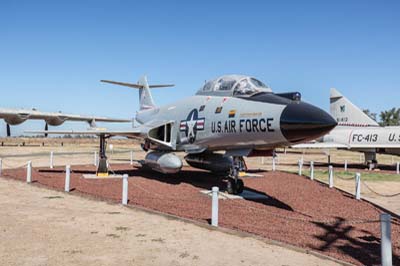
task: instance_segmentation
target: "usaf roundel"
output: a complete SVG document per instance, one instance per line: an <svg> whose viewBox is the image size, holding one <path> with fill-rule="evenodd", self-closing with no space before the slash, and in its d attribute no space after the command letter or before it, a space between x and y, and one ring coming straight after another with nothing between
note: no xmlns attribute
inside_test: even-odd
<svg viewBox="0 0 400 266"><path fill-rule="evenodd" d="M193 109L188 115L186 120L182 120L180 123L180 130L181 132L185 132L185 134L188 140L188 142L192 144L196 139L197 131L199 131L204 130L205 118L199 118L198 115L198 111L197 109Z"/></svg>

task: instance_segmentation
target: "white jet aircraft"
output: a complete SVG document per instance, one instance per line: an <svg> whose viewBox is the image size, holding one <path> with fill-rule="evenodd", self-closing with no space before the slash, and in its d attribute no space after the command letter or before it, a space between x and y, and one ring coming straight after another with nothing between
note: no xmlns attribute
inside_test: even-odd
<svg viewBox="0 0 400 266"><path fill-rule="evenodd" d="M377 153L385 154L400 155L400 127L382 127L359 108L352 103L337 90L332 88L330 92L330 113L334 119L338 122L338 126L328 134L318 139L314 142L294 145L293 148L314 148L331 149L335 148L361 152L365 153L365 164L372 168L376 167L378 162L376 156Z"/></svg>

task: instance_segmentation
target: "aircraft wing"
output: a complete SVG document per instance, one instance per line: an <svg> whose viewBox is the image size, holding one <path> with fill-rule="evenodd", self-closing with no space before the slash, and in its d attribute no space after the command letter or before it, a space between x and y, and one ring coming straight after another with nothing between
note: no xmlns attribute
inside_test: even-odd
<svg viewBox="0 0 400 266"><path fill-rule="evenodd" d="M96 128L87 130L86 131L72 130L50 131L25 131L25 133L34 134L41 134L62 135L100 135L115 136L119 136L139 138L145 138L147 133L147 129L144 127L138 127L134 128L125 130L114 130L100 129Z"/></svg>
<svg viewBox="0 0 400 266"><path fill-rule="evenodd" d="M158 145L167 147L171 148L175 148L175 143L174 139L170 138L169 140L157 138L156 134L161 127L165 127L169 126L170 129L173 130L173 125L176 121L151 121L147 123L134 128L125 130L110 130L99 128L94 128L84 131L67 130L59 131L25 131L25 133L35 134L39 134L66 135L92 135L112 137L113 136L121 136L129 138L149 139L150 140Z"/></svg>
<svg viewBox="0 0 400 266"><path fill-rule="evenodd" d="M17 109L6 109L0 108L0 119L5 119L7 123L12 124L19 124L27 120L45 120L48 124L53 125L59 125L66 121L83 121L92 124L95 122L131 122L131 120L125 119L119 119L103 117L93 116L76 115L72 114L66 114L59 112L43 112L35 110Z"/></svg>
<svg viewBox="0 0 400 266"><path fill-rule="evenodd" d="M320 142L317 142L313 143L306 143L294 145L293 144L292 148L311 148L321 149L338 148L343 148L347 149L351 148L349 146L344 144L331 142L327 143Z"/></svg>

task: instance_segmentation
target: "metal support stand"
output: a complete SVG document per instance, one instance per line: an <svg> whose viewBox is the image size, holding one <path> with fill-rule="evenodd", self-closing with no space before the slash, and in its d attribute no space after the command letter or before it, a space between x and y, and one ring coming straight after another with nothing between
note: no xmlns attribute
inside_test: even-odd
<svg viewBox="0 0 400 266"><path fill-rule="evenodd" d="M99 157L99 161L97 171L96 175L97 173L98 177L100 175L108 175L108 169L106 153L106 136L102 134L100 136L100 146Z"/></svg>
<svg viewBox="0 0 400 266"><path fill-rule="evenodd" d="M310 163L310 179L313 180L314 180L314 163L312 160Z"/></svg>

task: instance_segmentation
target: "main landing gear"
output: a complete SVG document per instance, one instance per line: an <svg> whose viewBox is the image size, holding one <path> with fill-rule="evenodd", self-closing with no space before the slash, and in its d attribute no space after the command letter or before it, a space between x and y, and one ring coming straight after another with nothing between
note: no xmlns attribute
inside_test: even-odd
<svg viewBox="0 0 400 266"><path fill-rule="evenodd" d="M110 137L103 134L102 135L101 133L100 138L99 158L98 166L96 174L98 176L103 176L101 177L108 176L108 166L106 154L106 139Z"/></svg>
<svg viewBox="0 0 400 266"><path fill-rule="evenodd" d="M233 156L233 160L232 164L228 178L227 187L226 189L229 194L240 194L242 193L244 189L244 185L243 180L239 178L241 172L245 170L245 163L243 157L239 156Z"/></svg>

